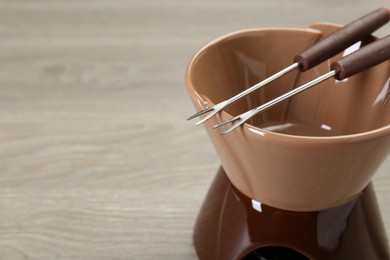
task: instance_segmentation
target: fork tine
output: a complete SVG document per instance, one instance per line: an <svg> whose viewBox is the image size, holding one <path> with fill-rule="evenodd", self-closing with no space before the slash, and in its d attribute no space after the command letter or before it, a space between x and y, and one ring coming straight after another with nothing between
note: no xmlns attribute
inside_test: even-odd
<svg viewBox="0 0 390 260"><path fill-rule="evenodd" d="M201 125L202 124L206 121L208 120L220 111L219 109L213 109L214 111L203 118L196 123L194 124L197 126Z"/></svg>
<svg viewBox="0 0 390 260"><path fill-rule="evenodd" d="M198 126L211 118L218 113L225 107L228 102L228 99L217 104L212 107L213 110L214 111L209 114L196 123L195 125Z"/></svg>
<svg viewBox="0 0 390 260"><path fill-rule="evenodd" d="M235 117L234 117L230 119L224 121L214 126L213 125L213 129L220 127L227 124L235 121L239 119L240 117L241 116L237 116Z"/></svg>
<svg viewBox="0 0 390 260"><path fill-rule="evenodd" d="M223 135L228 133L232 131L244 123L247 120L245 120L241 118L237 121L239 122L237 122L228 128L223 131L220 132L220 135Z"/></svg>
<svg viewBox="0 0 390 260"><path fill-rule="evenodd" d="M216 127L238 120L237 122L232 125L232 126L221 132L220 131L220 135L224 135L224 134L228 133L244 123L255 114L257 113L257 108L254 108L231 119L225 121L216 126Z"/></svg>
<svg viewBox="0 0 390 260"><path fill-rule="evenodd" d="M192 115L186 119L188 121L199 116L209 112L215 109L213 108L215 107L209 107L207 108L202 110Z"/></svg>

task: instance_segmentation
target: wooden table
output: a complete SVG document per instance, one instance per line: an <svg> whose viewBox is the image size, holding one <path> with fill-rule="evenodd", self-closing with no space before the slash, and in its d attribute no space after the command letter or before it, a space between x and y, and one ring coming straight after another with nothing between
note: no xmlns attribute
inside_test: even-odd
<svg viewBox="0 0 390 260"><path fill-rule="evenodd" d="M263 1L249 0L241 1L119 0L115 1L57 0L6 1L0 0L0 244L0 259L196 259L191 239L193 224L203 198L219 165L219 161L203 129L194 127L184 119L194 111L184 88L184 70L191 55L205 43L223 34L240 29L256 27L303 27L307 24L318 21L346 22L378 7L388 5L388 0L314 1L307 0L293 1L283 0ZM374 180L387 232L390 235L390 159L379 171ZM390 25L378 31L379 36L390 32Z"/></svg>

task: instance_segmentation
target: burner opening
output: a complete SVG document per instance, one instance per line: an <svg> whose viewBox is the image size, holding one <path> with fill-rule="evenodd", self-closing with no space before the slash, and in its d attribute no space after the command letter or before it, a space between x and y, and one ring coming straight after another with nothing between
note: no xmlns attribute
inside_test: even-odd
<svg viewBox="0 0 390 260"><path fill-rule="evenodd" d="M292 260L290 259L299 260L309 260L310 258L295 250L286 247L274 246L269 246L265 247L259 248L251 252L242 259L245 260Z"/></svg>

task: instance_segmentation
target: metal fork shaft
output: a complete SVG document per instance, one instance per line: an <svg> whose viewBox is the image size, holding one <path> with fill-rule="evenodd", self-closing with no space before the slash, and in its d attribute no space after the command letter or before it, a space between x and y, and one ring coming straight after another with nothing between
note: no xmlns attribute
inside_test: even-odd
<svg viewBox="0 0 390 260"><path fill-rule="evenodd" d="M320 76L311 81L292 90L266 103L262 105L240 115L234 118L238 118L238 122L237 122L227 129L219 133L222 135L228 133L241 125L250 118L261 112L262 112L287 99L312 87L319 83L336 75L336 71L333 70ZM222 122L216 126L224 125L224 122Z"/></svg>
<svg viewBox="0 0 390 260"><path fill-rule="evenodd" d="M187 120L189 120L196 117L208 112L213 111L212 114L209 115L204 118L195 124L195 125L199 125L203 123L225 108L227 106L247 95L260 88L266 85L282 76L295 69L299 67L299 63L293 63L293 64L281 70L260 82L247 89L228 99L204 110L200 111L197 113L189 117Z"/></svg>

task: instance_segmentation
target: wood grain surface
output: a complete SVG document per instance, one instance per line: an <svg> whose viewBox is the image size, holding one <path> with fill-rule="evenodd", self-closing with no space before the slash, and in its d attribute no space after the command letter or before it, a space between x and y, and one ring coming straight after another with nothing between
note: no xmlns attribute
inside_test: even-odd
<svg viewBox="0 0 390 260"><path fill-rule="evenodd" d="M186 122L185 118L194 111L184 87L184 71L187 63L194 52L207 42L223 34L244 28L263 27L303 27L311 22L326 21L344 24L350 20L376 8L388 4L386 0L313 1L309 0L236 1L124 0L107 1L99 0L0 0L0 259L196 259L191 239L194 221L202 200L220 163L204 130ZM374 179L377 194L387 233L390 234L390 161L387 160ZM377 32L381 37L390 32L390 24Z"/></svg>

